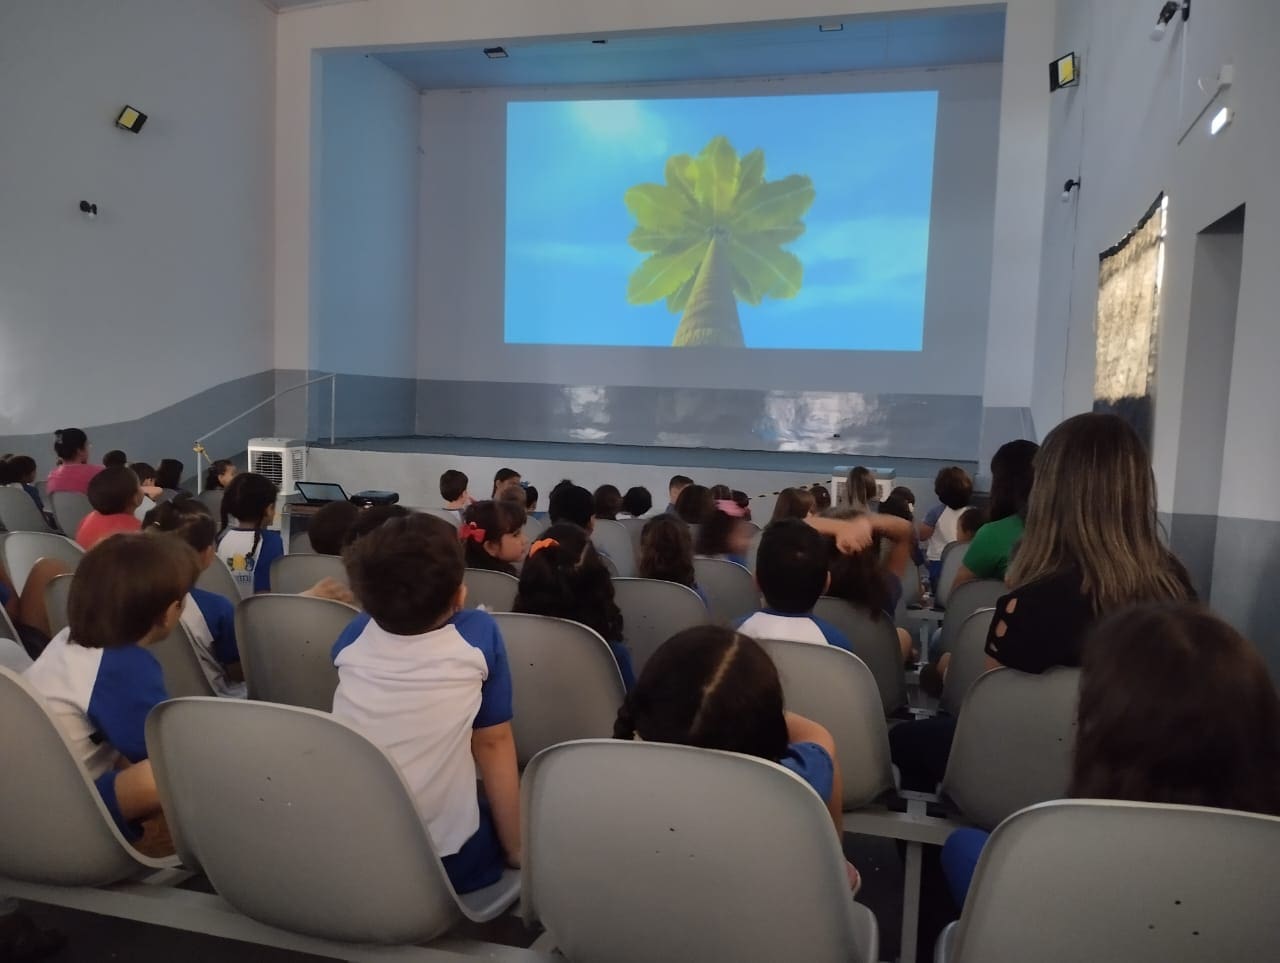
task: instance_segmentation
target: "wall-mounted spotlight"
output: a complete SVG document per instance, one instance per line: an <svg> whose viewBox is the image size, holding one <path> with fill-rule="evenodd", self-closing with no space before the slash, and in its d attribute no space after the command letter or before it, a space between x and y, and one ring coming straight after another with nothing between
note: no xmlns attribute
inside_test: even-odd
<svg viewBox="0 0 1280 963"><path fill-rule="evenodd" d="M1156 24L1150 35L1151 39L1157 42L1163 39L1169 25L1180 11L1184 22L1188 20L1190 15L1191 0L1167 0L1159 12Z"/></svg>
<svg viewBox="0 0 1280 963"><path fill-rule="evenodd" d="M508 52L502 46L494 46L496 47L484 48L483 52L488 59L504 59L509 56Z"/></svg>
<svg viewBox="0 0 1280 963"><path fill-rule="evenodd" d="M1063 87L1077 85L1079 81L1079 68L1077 55L1073 52L1056 60L1050 64L1050 90L1053 92Z"/></svg>
<svg viewBox="0 0 1280 963"><path fill-rule="evenodd" d="M91 219L95 218L98 212L98 207L96 203L92 203L86 200L79 201L79 209L87 218Z"/></svg>
<svg viewBox="0 0 1280 963"><path fill-rule="evenodd" d="M1061 200L1064 204L1069 203L1072 198L1072 194L1080 189L1082 183L1080 179L1069 179L1064 183L1061 196Z"/></svg>
<svg viewBox="0 0 1280 963"><path fill-rule="evenodd" d="M115 121L115 127L135 133L140 132L147 119L147 115L132 106L127 105L122 108Z"/></svg>

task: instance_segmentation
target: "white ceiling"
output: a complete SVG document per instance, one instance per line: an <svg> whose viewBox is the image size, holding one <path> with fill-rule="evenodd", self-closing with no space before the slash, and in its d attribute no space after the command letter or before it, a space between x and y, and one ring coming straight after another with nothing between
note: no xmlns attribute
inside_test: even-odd
<svg viewBox="0 0 1280 963"><path fill-rule="evenodd" d="M279 12L291 9L310 6L321 6L339 3L362 2L364 0L263 0L265 5Z"/></svg>
<svg viewBox="0 0 1280 963"><path fill-rule="evenodd" d="M1001 61L1003 52L1004 22L1003 4L926 13L883 16L845 16L840 32L820 32L816 22L775 24L710 31L657 33L555 40L496 40L465 46L446 45L369 52L422 89L541 86L675 81L933 67ZM486 59L482 47L500 44L510 53L506 59Z"/></svg>

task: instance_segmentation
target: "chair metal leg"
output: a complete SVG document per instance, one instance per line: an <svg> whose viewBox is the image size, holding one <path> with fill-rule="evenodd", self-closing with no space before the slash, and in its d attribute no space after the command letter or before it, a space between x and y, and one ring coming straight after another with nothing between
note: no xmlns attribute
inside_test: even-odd
<svg viewBox="0 0 1280 963"><path fill-rule="evenodd" d="M907 842L906 847L903 899L903 910L899 960L903 963L915 963L917 956L918 930L921 895L923 855L923 845L917 842Z"/></svg>

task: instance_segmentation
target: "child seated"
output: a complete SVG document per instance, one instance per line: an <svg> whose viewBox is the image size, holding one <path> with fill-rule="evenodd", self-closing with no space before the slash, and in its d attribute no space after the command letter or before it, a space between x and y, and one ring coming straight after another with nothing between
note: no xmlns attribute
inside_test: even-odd
<svg viewBox="0 0 1280 963"><path fill-rule="evenodd" d="M613 733L616 739L672 743L741 753L779 763L807 782L828 806L838 839L843 837L841 777L832 736L823 726L784 710L783 693L777 670L766 652L754 640L719 626L699 626L678 633L658 648L646 664L637 683L620 709ZM852 865L847 866L851 888L856 892L861 882Z"/></svg>
<svg viewBox="0 0 1280 963"><path fill-rule="evenodd" d="M626 688L630 690L635 680L629 650L623 642L623 617L614 599L614 588L608 569L584 529L576 524L553 524L531 548L521 571L519 587L512 611L555 617L578 622L596 631L610 646Z"/></svg>
<svg viewBox="0 0 1280 963"><path fill-rule="evenodd" d="M852 652L852 645L837 628L813 616L814 607L829 585L827 542L815 528L798 519L784 519L770 525L764 532L757 557L756 580L767 607L739 621L737 631L754 638L784 640L833 645Z"/></svg>
<svg viewBox="0 0 1280 963"><path fill-rule="evenodd" d="M958 466L951 466L938 472L935 478L935 493L941 502L927 513L919 528L920 539L927 542L926 557L930 580L935 587L941 572L941 554L946 545L957 539L956 527L961 511L968 506L972 496L973 483L968 473Z"/></svg>
<svg viewBox="0 0 1280 963"><path fill-rule="evenodd" d="M980 509L971 507L964 510L960 515L957 521L957 530L956 541L961 544L968 544L972 542L975 536L984 523L986 514Z"/></svg>
<svg viewBox="0 0 1280 963"><path fill-rule="evenodd" d="M622 492L615 486L608 483L597 488L594 494L594 516L599 519L616 520L623 507Z"/></svg>
<svg viewBox="0 0 1280 963"><path fill-rule="evenodd" d="M704 517L699 527L695 546L696 554L703 557L721 558L747 567L746 557L750 547L753 529L745 519L745 511L731 499L719 499L714 502L713 510Z"/></svg>
<svg viewBox="0 0 1280 963"><path fill-rule="evenodd" d="M499 571L513 576L517 574L516 564L524 558L527 546L524 528L527 518L523 507L507 499L476 502L467 508L458 534L463 544L465 561L468 568Z"/></svg>
<svg viewBox="0 0 1280 963"><path fill-rule="evenodd" d="M681 494L685 489L693 484L693 480L687 476L676 474L671 477L669 481L669 503L664 512L666 514L677 514L677 503Z"/></svg>
<svg viewBox="0 0 1280 963"><path fill-rule="evenodd" d="M416 514L389 518L350 545L344 557L350 581L367 613L357 617L339 638L332 651L339 679L332 715L360 730L395 760L452 883L460 894L497 883L506 865L519 865L521 842L518 774L512 728L512 689L504 643L493 618L480 610L465 610L464 561L456 530L434 516ZM477 775L484 785L478 796Z"/></svg>
<svg viewBox="0 0 1280 963"><path fill-rule="evenodd" d="M186 596L197 578L198 565L194 552L178 538L130 535L108 537L83 557L73 577L68 604L69 627L56 635L24 676L41 695L76 756L89 772L109 812L127 839L136 840L142 836L139 822L160 812L160 805L145 743L144 724L150 710L168 698L160 664L145 647L166 637L177 626Z"/></svg>
<svg viewBox="0 0 1280 963"><path fill-rule="evenodd" d="M360 509L350 501L341 500L328 503L321 507L312 518L306 532L313 551L318 554L336 556L341 555L348 534L360 516Z"/></svg>
<svg viewBox="0 0 1280 963"><path fill-rule="evenodd" d="M134 514L142 503L143 496L137 476L127 467L102 468L89 482L87 496L93 511L83 519L76 533L76 541L86 551L91 549L100 541L113 534L139 531L143 524Z"/></svg>
<svg viewBox="0 0 1280 963"><path fill-rule="evenodd" d="M551 491L549 502L549 518L552 524L568 523L575 525L589 533L594 530L594 518L595 502L592 492L565 479Z"/></svg>
<svg viewBox="0 0 1280 963"><path fill-rule="evenodd" d="M235 609L233 603L222 595L193 586L186 597L181 620L195 642L202 671L216 694L224 697L243 698L247 695L235 630ZM149 533L171 533L186 542L195 551L201 572L218 562L215 550L216 526L208 508L196 498L182 493L173 500L159 504L148 512L143 520L143 530Z"/></svg>
<svg viewBox="0 0 1280 963"><path fill-rule="evenodd" d="M706 604L708 599L696 582L693 548L688 526L674 515L662 514L648 521L642 529L638 570L638 577L673 582L692 588Z"/></svg>
<svg viewBox="0 0 1280 963"><path fill-rule="evenodd" d="M451 468L442 474L439 481L439 488L444 510L455 513L458 521L462 522L462 513L474 500L469 493L469 477L462 472Z"/></svg>
<svg viewBox="0 0 1280 963"><path fill-rule="evenodd" d="M626 518L639 519L645 517L651 510L653 505L652 496L648 489L640 486L630 488L622 497L622 509L619 513L618 518Z"/></svg>
<svg viewBox="0 0 1280 963"><path fill-rule="evenodd" d="M217 544L217 555L229 569L243 598L270 590L270 570L272 562L285 554L281 532L269 528L275 519L278 490L275 484L260 474L246 472L236 476L225 491L221 504L221 521L223 530Z"/></svg>
<svg viewBox="0 0 1280 963"><path fill-rule="evenodd" d="M801 488L789 487L778 493L771 521L778 521L785 518L805 519L817 511L815 496L812 492Z"/></svg>
<svg viewBox="0 0 1280 963"><path fill-rule="evenodd" d="M36 484L37 466L35 459L30 456L18 454L19 455L6 455L0 462L0 485L21 488L33 501L38 509L52 522L51 516L45 512L45 507Z"/></svg>

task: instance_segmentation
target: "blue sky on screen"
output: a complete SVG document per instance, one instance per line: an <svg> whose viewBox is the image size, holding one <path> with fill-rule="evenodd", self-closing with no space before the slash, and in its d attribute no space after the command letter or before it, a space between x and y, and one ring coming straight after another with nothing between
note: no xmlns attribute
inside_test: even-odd
<svg viewBox="0 0 1280 963"><path fill-rule="evenodd" d="M757 147L764 150L769 181L799 172L812 178L817 197L805 218L806 232L788 246L804 265L804 282L797 297L737 305L747 347L834 350L921 350L937 104L936 91L906 92L629 101L510 102L507 109L505 340L509 343L638 346L669 346L681 318L662 303L631 305L626 298L629 276L646 257L626 243L636 223L622 201L626 189L643 182L662 182L666 157L679 153L697 154L714 136L725 135L741 155Z"/></svg>

